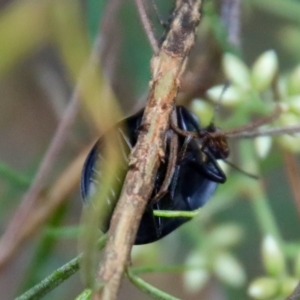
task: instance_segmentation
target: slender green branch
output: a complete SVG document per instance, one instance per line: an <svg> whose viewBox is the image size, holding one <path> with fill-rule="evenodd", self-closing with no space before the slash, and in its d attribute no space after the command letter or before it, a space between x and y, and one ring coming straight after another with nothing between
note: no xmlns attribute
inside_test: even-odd
<svg viewBox="0 0 300 300"><path fill-rule="evenodd" d="M78 271L79 267L79 263L83 255L81 254L60 268L55 271L54 272L32 288L16 299L17 300L29 300L40 299L62 283L64 281Z"/></svg>
<svg viewBox="0 0 300 300"><path fill-rule="evenodd" d="M89 300L91 299L92 291L91 289L86 289L75 298L75 300Z"/></svg>
<svg viewBox="0 0 300 300"><path fill-rule="evenodd" d="M162 272L165 273L183 272L193 270L197 270L201 268L201 269L206 267L208 266L204 264L202 265L197 264L199 265L192 265L194 266L188 265L177 265L165 266L161 265L155 266L139 267L135 268L130 268L131 273L135 275L138 275L146 273Z"/></svg>
<svg viewBox="0 0 300 300"><path fill-rule="evenodd" d="M167 300L178 300L178 298L172 296L154 287L146 282L140 278L136 276L128 269L127 271L127 275L130 280L137 288L146 293L154 299Z"/></svg>
<svg viewBox="0 0 300 300"><path fill-rule="evenodd" d="M174 218L175 217L183 217L192 218L198 215L200 210L201 209L196 209L198 210L190 211L172 211L158 210L154 210L153 212L156 217Z"/></svg>
<svg viewBox="0 0 300 300"><path fill-rule="evenodd" d="M25 291L29 289L33 286L40 281L40 274L42 274L42 271L46 266L49 261L50 256L53 254L54 247L58 241L57 237L53 236L46 235L46 229L44 229L39 239L36 249L32 255L32 259L29 265L24 277L24 281L19 289L20 293ZM64 218L66 214L66 204L63 204L54 212L50 219L47 223L46 228L49 226L58 226L62 223Z"/></svg>
<svg viewBox="0 0 300 300"><path fill-rule="evenodd" d="M84 254L80 254L75 258L70 261L60 268L55 271L50 275L22 295L15 299L17 300L29 300L40 299L51 291L79 270L80 265L79 264ZM100 250L104 247L106 243L107 238L106 234L99 239L98 246Z"/></svg>

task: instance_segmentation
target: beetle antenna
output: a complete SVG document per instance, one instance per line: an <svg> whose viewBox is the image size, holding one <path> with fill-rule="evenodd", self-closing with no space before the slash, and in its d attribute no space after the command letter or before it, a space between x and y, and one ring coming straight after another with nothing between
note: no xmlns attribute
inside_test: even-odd
<svg viewBox="0 0 300 300"><path fill-rule="evenodd" d="M282 108L278 105L276 105L275 109L272 114L268 115L270 116L263 117L252 122L252 123L233 129L223 131L223 133L226 137L230 138L234 137L238 137L239 135L240 134L244 132L250 132L258 128L263 125L268 124L272 122L278 118L282 112Z"/></svg>
<svg viewBox="0 0 300 300"><path fill-rule="evenodd" d="M222 99L224 94L231 84L231 82L230 81L226 81L221 91L221 93L215 105L213 115L209 126L213 126L215 122L215 117L218 113L220 109Z"/></svg>
<svg viewBox="0 0 300 300"><path fill-rule="evenodd" d="M240 168L231 162L227 161L228 160L223 160L225 163L229 165L229 166L237 171L238 171L246 176L256 180L260 179L259 178L259 176L249 173Z"/></svg>

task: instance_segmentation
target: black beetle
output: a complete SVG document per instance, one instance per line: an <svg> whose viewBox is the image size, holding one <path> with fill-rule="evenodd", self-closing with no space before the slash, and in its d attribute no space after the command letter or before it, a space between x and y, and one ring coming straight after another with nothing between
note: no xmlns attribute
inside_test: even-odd
<svg viewBox="0 0 300 300"><path fill-rule="evenodd" d="M221 137L222 146L218 146L218 142L210 138L211 133L216 132L216 128L212 125L201 130L196 119L187 109L181 106L177 106L176 109L178 124L178 130L185 133L192 132L197 134L199 138L193 138L186 144L184 135L178 134L178 152L181 152L182 147L186 147L182 155L177 158L174 174L167 192L159 200L154 203L150 201L143 215L136 238L135 244L147 244L158 240L167 235L191 218L179 217L170 218L160 217L155 217L152 210L187 211L193 211L203 206L209 199L215 191L218 184L226 182L226 177L216 161L216 159L225 159L228 155L227 143L224 137ZM128 160L128 156L132 147L136 144L144 110L119 122L112 130L117 130L119 141L123 154L124 171L116 180L123 182L127 167ZM97 174L101 173L101 160L102 162L101 149L104 140L101 137L94 146L88 156L83 169L81 180L81 192L83 200L86 203L98 184L96 178L100 178ZM166 173L170 148L170 138L168 134L167 139L166 156L157 173L152 197L154 198L160 189ZM111 203L115 203L120 191L112 190L110 197L113 197L115 201L106 200L107 211L112 212L113 208ZM105 232L109 229L110 214L102 221L101 230ZM127 127L127 133L122 129Z"/></svg>

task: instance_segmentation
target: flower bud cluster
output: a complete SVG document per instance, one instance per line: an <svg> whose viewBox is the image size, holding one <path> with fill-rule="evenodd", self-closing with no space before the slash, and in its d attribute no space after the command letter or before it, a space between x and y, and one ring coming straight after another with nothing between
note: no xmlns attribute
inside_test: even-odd
<svg viewBox="0 0 300 300"><path fill-rule="evenodd" d="M234 107L236 112L242 111L241 106L249 108L249 115L253 112L258 112L271 111L268 104L272 104L272 110L274 107L274 103L280 104L283 109L283 112L274 125L279 128L289 126L299 125L300 115L300 65L295 68L289 75L281 76L278 71L278 59L275 50L268 50L261 54L255 61L250 68L238 57L230 53L224 54L222 65L225 76L231 83L224 93L224 85L218 85L211 88L207 91L207 97L216 103L222 97L221 102L223 106ZM300 134L283 134L275 139L281 146L290 151L296 152L300 152ZM255 147L258 157L262 159L266 157L272 148L273 142L273 138L267 136L255 139ZM200 104L200 100L194 100L193 106L202 119L206 121L211 114L207 104L204 110L199 109Z"/></svg>
<svg viewBox="0 0 300 300"><path fill-rule="evenodd" d="M261 300L268 299L284 299L292 293L298 283L299 272L298 267L297 260L300 256L296 260L296 266L295 275L293 276L288 275L287 272L286 262L283 254L280 248L278 243L274 237L269 235L264 238L262 245L262 258L263 262L267 275L267 276L257 278L251 282L248 291L249 296L253 299Z"/></svg>
<svg viewBox="0 0 300 300"><path fill-rule="evenodd" d="M187 290L192 293L197 292L203 288L210 278L215 277L225 284L234 288L238 288L244 285L246 281L246 277L244 269L234 255L230 252L230 248L234 247L241 241L242 235L241 229L237 224L228 223L211 230L209 234L205 239L205 245L201 244L201 248L191 253L186 260L186 265L192 269L184 273L184 284Z"/></svg>

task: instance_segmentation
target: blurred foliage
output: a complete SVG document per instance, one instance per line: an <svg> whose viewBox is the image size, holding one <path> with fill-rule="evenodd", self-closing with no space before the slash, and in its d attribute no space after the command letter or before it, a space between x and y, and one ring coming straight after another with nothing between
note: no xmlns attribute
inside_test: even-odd
<svg viewBox="0 0 300 300"><path fill-rule="evenodd" d="M80 77L84 94L81 113L63 152L51 171L51 180L74 158L74 154L87 140L86 133L92 131L86 123L94 124L97 129L110 127L121 115L119 105L126 114L143 106L150 76L150 61L152 53L138 16L134 1L124 1L116 15L110 16L109 32L100 32L103 49L112 44L102 61L102 66L87 64L108 1L91 0L81 3L74 1L9 1L0 8L0 135L0 203L1 231L3 232L23 193L33 178L33 166L37 167L60 118L53 112L57 101L49 91L59 92L58 86L51 84L53 75L69 96ZM159 242L149 245L133 247L133 267L145 269L133 274L141 275L146 281L168 293L187 299L246 299L250 283L265 288L267 299L275 299L287 295L294 283L287 287L295 277L299 277L299 219L290 180L286 174L289 167L283 158L293 150L286 140L276 139L266 157L260 158L254 140L231 142L232 162L248 172L260 175L260 181L255 181L233 170L228 173L228 181L220 187L215 195L195 219ZM267 50L273 49L277 55L278 63L275 79L279 87L286 87L279 100L287 105L290 112L299 119L296 102L292 98L291 89L292 76L297 76L296 68L300 62L300 2L293 0L242 0L242 16L241 49L236 49L228 45L220 17L219 1L206 1L203 11L204 18L198 31L198 40L192 53L189 68L183 77L182 94L189 94L188 83L203 84L192 79L202 72L207 78L210 72L215 72L216 76L206 84L205 93L194 88L193 96L186 96L186 102L205 125L210 121L214 105L206 90L225 81L226 70L221 72L221 64L205 67L205 62L216 60L210 56L215 52L221 63L224 52L238 53L246 71L254 76L253 65L258 57ZM77 232L81 211L78 189L74 194L69 196L69 204L57 210L35 238L30 240L20 251L20 255L7 269L3 270L2 298L9 299L40 281L67 261L77 255ZM273 97L270 84L260 91L249 84L248 88L239 90L238 101L229 106L224 99L220 114L215 117L216 126L227 129L249 123L260 116L270 114ZM265 260L260 253L262 240L269 235L274 239L287 265L287 270L274 275L264 268ZM75 275L48 295L45 299L73 298L84 290L85 286L81 282L79 276ZM120 293L120 299L149 299L125 283ZM152 5L147 2L148 11L159 40L165 29L160 25ZM161 19L167 21L172 5L171 1L156 1ZM290 117L278 121L279 125L291 121ZM269 280L256 281L263 277ZM49 74L43 79L41 74ZM298 154L292 154L299 160Z"/></svg>

